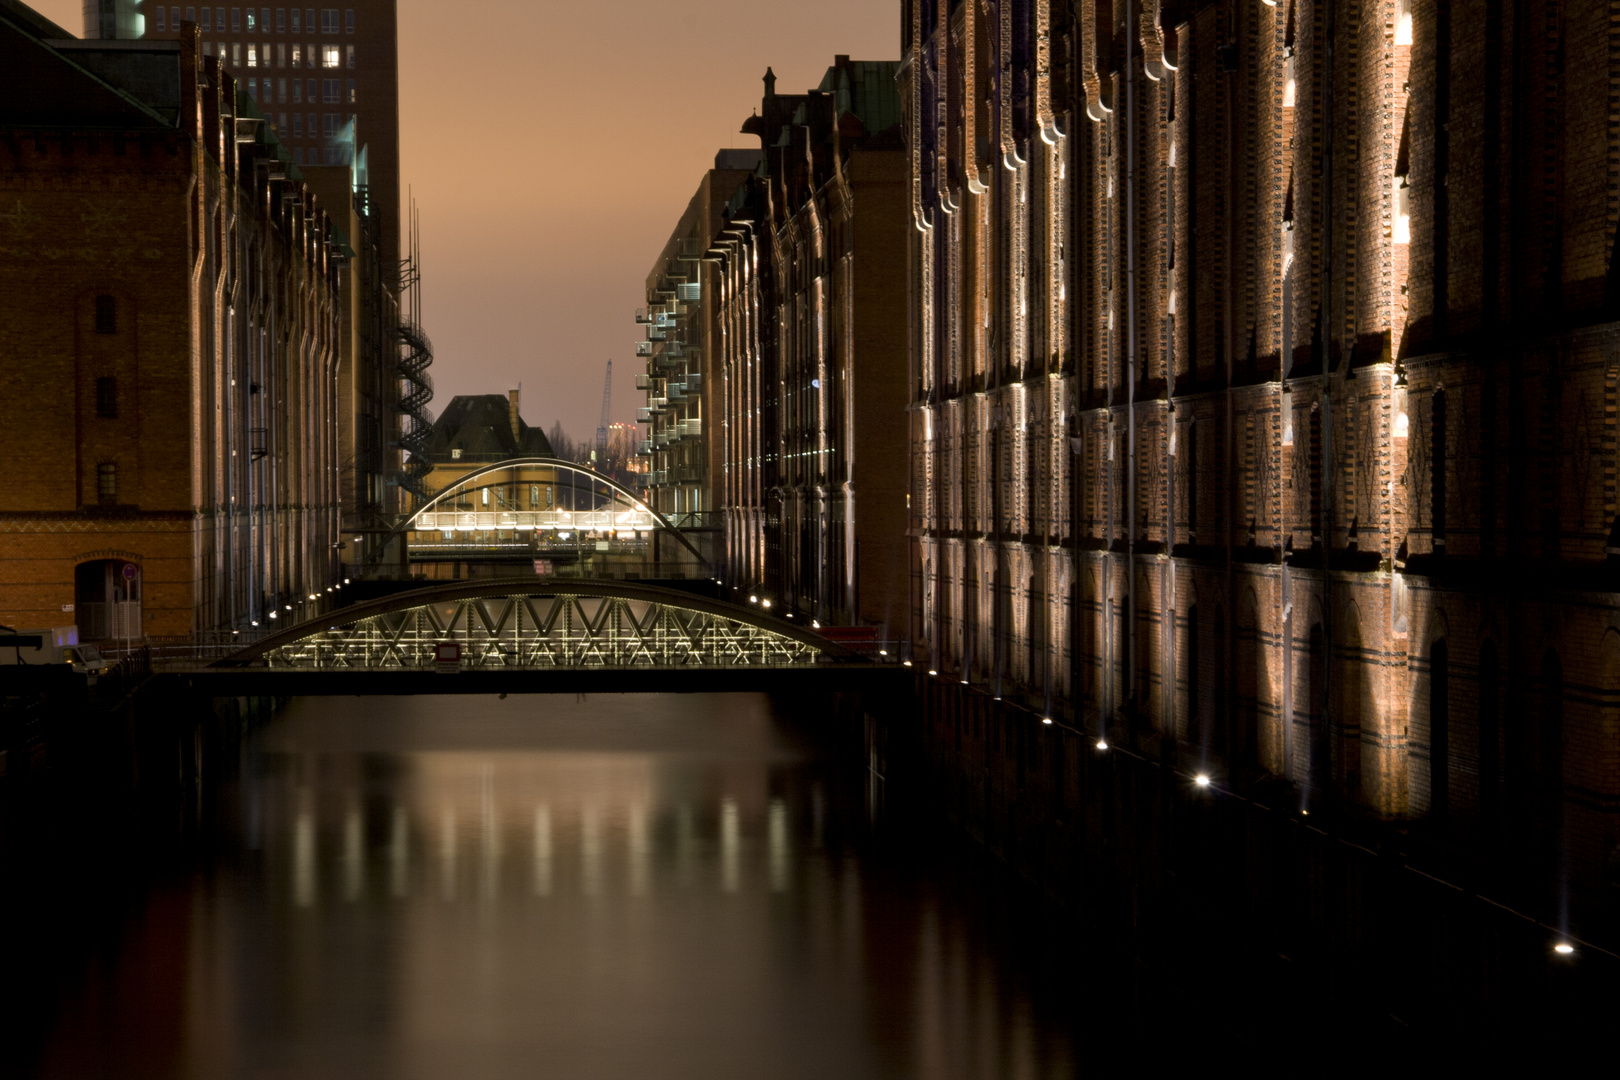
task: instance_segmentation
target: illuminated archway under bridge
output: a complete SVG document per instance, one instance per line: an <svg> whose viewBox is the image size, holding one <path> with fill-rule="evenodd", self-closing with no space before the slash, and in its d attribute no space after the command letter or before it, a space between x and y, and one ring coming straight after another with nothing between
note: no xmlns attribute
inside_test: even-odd
<svg viewBox="0 0 1620 1080"><path fill-rule="evenodd" d="M214 670L259 670L320 673L437 674L437 646L451 642L460 646L460 673L582 672L665 672L772 670L869 663L863 656L803 628L752 609L672 589L617 581L542 581L529 577L430 586L347 608L281 631L211 665ZM457 688L447 680L438 692L452 692Z"/></svg>
<svg viewBox="0 0 1620 1080"><path fill-rule="evenodd" d="M609 477L576 463L549 457L521 457L480 465L449 483L403 521L372 550L380 553L399 534L430 532L467 534L481 531L546 532L558 535L615 534L645 537L659 531L668 533L705 567L707 560L681 529L647 505L631 490ZM611 505L587 510L494 505L470 510L453 505L478 493L543 482L530 478L491 479L505 474L538 469L549 469L581 477L594 498L598 486L606 490Z"/></svg>

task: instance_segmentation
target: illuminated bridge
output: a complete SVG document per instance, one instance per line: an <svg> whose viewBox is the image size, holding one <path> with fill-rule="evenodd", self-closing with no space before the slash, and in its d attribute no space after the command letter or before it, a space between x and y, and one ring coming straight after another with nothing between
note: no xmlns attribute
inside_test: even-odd
<svg viewBox="0 0 1620 1080"><path fill-rule="evenodd" d="M803 688L851 689L903 683L909 673L889 658L865 656L788 620L683 591L631 582L527 578L444 583L349 607L280 631L209 665L167 670L166 676L186 679L197 689L223 696L242 694L355 694L746 691Z"/></svg>

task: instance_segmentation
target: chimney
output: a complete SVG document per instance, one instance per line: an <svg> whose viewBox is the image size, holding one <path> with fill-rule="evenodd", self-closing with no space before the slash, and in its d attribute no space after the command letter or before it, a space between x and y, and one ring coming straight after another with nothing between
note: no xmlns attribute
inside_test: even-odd
<svg viewBox="0 0 1620 1080"><path fill-rule="evenodd" d="M509 391L509 421L514 440L514 442L521 444L522 438L520 414L520 388Z"/></svg>

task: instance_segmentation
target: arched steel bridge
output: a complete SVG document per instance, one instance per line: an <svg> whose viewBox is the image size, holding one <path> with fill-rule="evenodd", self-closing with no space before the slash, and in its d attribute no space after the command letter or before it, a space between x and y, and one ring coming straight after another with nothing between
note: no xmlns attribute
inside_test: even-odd
<svg viewBox="0 0 1620 1080"><path fill-rule="evenodd" d="M372 549L380 553L399 535L417 530L532 529L561 529L571 531L635 530L642 532L658 529L670 534L701 564L708 565L701 552L677 526L648 505L633 491L609 477L577 463L550 457L515 457L478 466L451 482L400 523ZM477 483L493 475L513 469L549 468L579 475L594 485L606 486L618 502L628 504L629 510L518 510L474 510L440 509L445 502L487 488L503 488L504 483Z"/></svg>
<svg viewBox="0 0 1620 1080"><path fill-rule="evenodd" d="M748 608L669 588L620 581L508 578L445 583L346 608L280 631L185 677L218 693L375 694L484 692L770 690L805 684L836 686L903 677L899 664L877 663L802 626ZM439 662L438 645L459 645L460 660L447 671Z"/></svg>

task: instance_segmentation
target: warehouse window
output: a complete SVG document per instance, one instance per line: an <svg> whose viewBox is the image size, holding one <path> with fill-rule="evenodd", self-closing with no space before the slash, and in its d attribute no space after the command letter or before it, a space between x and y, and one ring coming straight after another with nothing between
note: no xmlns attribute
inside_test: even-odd
<svg viewBox="0 0 1620 1080"><path fill-rule="evenodd" d="M165 8L161 6L156 8L155 23L155 29L158 31L166 31L167 27L165 17Z"/></svg>
<svg viewBox="0 0 1620 1080"><path fill-rule="evenodd" d="M345 23L346 33L351 34L355 33L355 13L354 9L345 9Z"/></svg>
<svg viewBox="0 0 1620 1080"><path fill-rule="evenodd" d="M253 32L258 29L258 25L255 10L251 7L246 10L246 28L247 32Z"/></svg>
<svg viewBox="0 0 1620 1080"><path fill-rule="evenodd" d="M352 70L355 66L355 46L350 45L346 47L346 66Z"/></svg>
<svg viewBox="0 0 1620 1080"><path fill-rule="evenodd" d="M324 103L339 103L339 80L335 79L325 79L323 82L323 95L322 99Z"/></svg>
<svg viewBox="0 0 1620 1080"><path fill-rule="evenodd" d="M224 32L226 25L225 7L215 7L215 29L221 32Z"/></svg>
<svg viewBox="0 0 1620 1080"><path fill-rule="evenodd" d="M230 11L230 27L233 32L240 32L241 28L241 8L232 7Z"/></svg>
<svg viewBox="0 0 1620 1080"><path fill-rule="evenodd" d="M290 14L290 30L294 33L298 33L302 31L301 18L301 9L293 8Z"/></svg>
<svg viewBox="0 0 1620 1080"><path fill-rule="evenodd" d="M98 295L95 302L95 325L97 334L115 334L117 330L117 305L116 298L110 295Z"/></svg>
<svg viewBox="0 0 1620 1080"><path fill-rule="evenodd" d="M303 138L303 114L294 112L291 117L292 124L291 133L294 138Z"/></svg>
<svg viewBox="0 0 1620 1080"><path fill-rule="evenodd" d="M95 381L95 393L96 415L101 418L117 418L117 377L98 377Z"/></svg>
<svg viewBox="0 0 1620 1080"><path fill-rule="evenodd" d="M207 7L201 8L200 28L205 31L210 31L213 29L212 20L212 9ZM188 17L190 17L192 9L187 8Z"/></svg>
<svg viewBox="0 0 1620 1080"><path fill-rule="evenodd" d="M336 68L340 66L341 62L341 51L339 46L333 45L328 46L324 46L322 50L322 66L328 68Z"/></svg>
<svg viewBox="0 0 1620 1080"><path fill-rule="evenodd" d="M318 101L318 80L312 78L308 80L307 93L307 100L311 103Z"/></svg>
<svg viewBox="0 0 1620 1080"><path fill-rule="evenodd" d="M257 47L254 43L249 43L247 51L247 66L251 68L258 66L257 61Z"/></svg>
<svg viewBox="0 0 1620 1080"><path fill-rule="evenodd" d="M354 104L356 100L355 80L348 79L346 89L347 97L346 99L348 104Z"/></svg>
<svg viewBox="0 0 1620 1080"><path fill-rule="evenodd" d="M97 496L103 500L110 500L117 497L117 465L113 462L102 462L97 465Z"/></svg>
<svg viewBox="0 0 1620 1080"><path fill-rule="evenodd" d="M322 9L321 16L321 28L323 33L334 34L339 33L338 17L339 9Z"/></svg>

